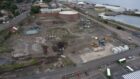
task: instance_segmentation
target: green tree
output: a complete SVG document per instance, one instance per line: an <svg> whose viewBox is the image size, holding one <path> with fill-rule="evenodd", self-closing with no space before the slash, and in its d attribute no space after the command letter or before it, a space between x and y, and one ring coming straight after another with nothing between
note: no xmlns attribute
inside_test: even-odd
<svg viewBox="0 0 140 79"><path fill-rule="evenodd" d="M17 11L15 11L14 14L14 16L18 16L20 13Z"/></svg>
<svg viewBox="0 0 140 79"><path fill-rule="evenodd" d="M17 8L18 7L14 4L11 4L10 7L12 10L16 10Z"/></svg>
<svg viewBox="0 0 140 79"><path fill-rule="evenodd" d="M40 12L40 7L36 6L32 6L31 9L31 14L35 14Z"/></svg>
<svg viewBox="0 0 140 79"><path fill-rule="evenodd" d="M52 1L53 0L42 0L46 3L48 3Z"/></svg>
<svg viewBox="0 0 140 79"><path fill-rule="evenodd" d="M17 3L20 3L24 1L25 0L16 0Z"/></svg>
<svg viewBox="0 0 140 79"><path fill-rule="evenodd" d="M11 4L9 1L3 1L1 4L1 9L9 9Z"/></svg>
<svg viewBox="0 0 140 79"><path fill-rule="evenodd" d="M3 15L0 11L0 17L4 16Z"/></svg>
<svg viewBox="0 0 140 79"><path fill-rule="evenodd" d="M4 9L9 11L14 15L17 8L17 7L14 2L14 0L1 0L0 7L0 9Z"/></svg>

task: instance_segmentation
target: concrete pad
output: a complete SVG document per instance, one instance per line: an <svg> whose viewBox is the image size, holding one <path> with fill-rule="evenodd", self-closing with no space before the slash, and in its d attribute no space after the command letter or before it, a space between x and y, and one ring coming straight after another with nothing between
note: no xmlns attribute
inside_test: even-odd
<svg viewBox="0 0 140 79"><path fill-rule="evenodd" d="M101 51L95 52L94 51L85 53L80 55L80 56L83 61L83 63L89 62L89 61L93 60L107 56L112 54L111 49L113 47L115 47L111 44L109 43L104 47L105 49Z"/></svg>

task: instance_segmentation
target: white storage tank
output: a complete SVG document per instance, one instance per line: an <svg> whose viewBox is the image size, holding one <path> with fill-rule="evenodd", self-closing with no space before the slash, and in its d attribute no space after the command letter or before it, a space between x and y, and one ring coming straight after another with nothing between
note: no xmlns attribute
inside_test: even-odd
<svg viewBox="0 0 140 79"><path fill-rule="evenodd" d="M114 54L118 54L119 53L118 49L114 48L113 47L112 51Z"/></svg>
<svg viewBox="0 0 140 79"><path fill-rule="evenodd" d="M121 46L112 48L112 52L115 54L116 54L129 50L129 46L127 45L123 45L125 46Z"/></svg>
<svg viewBox="0 0 140 79"><path fill-rule="evenodd" d="M129 50L129 46L128 45L124 45L124 49L125 51Z"/></svg>
<svg viewBox="0 0 140 79"><path fill-rule="evenodd" d="M60 18L65 20L68 21L77 21L79 18L79 13L76 11L63 11L59 12L59 14Z"/></svg>
<svg viewBox="0 0 140 79"><path fill-rule="evenodd" d="M124 52L125 50L123 46L119 46L119 47L121 50L121 52Z"/></svg>
<svg viewBox="0 0 140 79"><path fill-rule="evenodd" d="M120 53L122 52L122 49L118 47L115 48L119 51L117 52Z"/></svg>

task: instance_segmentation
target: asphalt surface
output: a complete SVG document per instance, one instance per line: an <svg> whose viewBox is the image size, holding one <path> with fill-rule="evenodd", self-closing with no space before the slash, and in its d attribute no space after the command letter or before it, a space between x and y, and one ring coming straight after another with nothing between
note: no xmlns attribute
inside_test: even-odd
<svg viewBox="0 0 140 79"><path fill-rule="evenodd" d="M71 67L65 68L56 70L51 72L42 73L35 75L28 76L23 78L17 78L20 79L61 79L62 77L63 76L69 74L80 72L84 72L85 70L92 69L92 70L97 69L101 66L106 65L112 64L111 63L116 61L117 60L121 58L128 57L134 55L139 55L140 53L140 48L136 48L136 49L128 51L118 54L110 56L104 57L105 58L95 60L84 64L79 65L81 66Z"/></svg>

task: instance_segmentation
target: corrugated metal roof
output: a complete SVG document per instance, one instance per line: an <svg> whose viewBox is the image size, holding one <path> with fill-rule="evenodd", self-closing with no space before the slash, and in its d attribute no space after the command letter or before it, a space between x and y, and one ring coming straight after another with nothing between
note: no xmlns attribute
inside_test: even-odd
<svg viewBox="0 0 140 79"><path fill-rule="evenodd" d="M125 79L140 79L140 70L129 74L128 74L121 76Z"/></svg>

